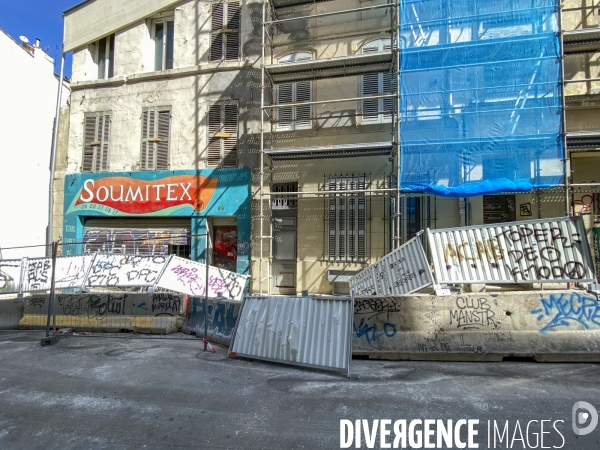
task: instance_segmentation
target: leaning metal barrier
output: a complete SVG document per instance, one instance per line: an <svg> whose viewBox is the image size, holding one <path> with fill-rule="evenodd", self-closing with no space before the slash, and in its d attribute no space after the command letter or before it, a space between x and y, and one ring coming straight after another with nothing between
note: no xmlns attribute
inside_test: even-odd
<svg viewBox="0 0 600 450"><path fill-rule="evenodd" d="M266 297L253 296L245 298L239 318L233 342L230 348L230 356L238 356L337 371L345 371L351 377L353 298L339 297Z"/></svg>
<svg viewBox="0 0 600 450"><path fill-rule="evenodd" d="M438 283L522 283L593 282L596 278L586 231L581 217L566 217L543 220L536 220L446 229L427 230L435 276Z"/></svg>

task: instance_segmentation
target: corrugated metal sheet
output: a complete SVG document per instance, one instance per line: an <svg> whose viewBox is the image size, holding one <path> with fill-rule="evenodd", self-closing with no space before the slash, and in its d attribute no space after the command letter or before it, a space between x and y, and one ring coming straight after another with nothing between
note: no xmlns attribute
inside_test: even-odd
<svg viewBox="0 0 600 450"><path fill-rule="evenodd" d="M239 317L233 344L230 351L232 356L242 356L299 365L344 371L350 372L353 303L351 298L341 297L294 297L273 296L269 297L246 297Z"/></svg>
<svg viewBox="0 0 600 450"><path fill-rule="evenodd" d="M22 260L18 259L13 260L0 260L0 294L15 293L19 291L21 280Z"/></svg>
<svg viewBox="0 0 600 450"><path fill-rule="evenodd" d="M399 295L406 295L433 284L433 277L419 235L407 242L372 265L363 270L350 279L350 288L356 297L365 297Z"/></svg>
<svg viewBox="0 0 600 450"><path fill-rule="evenodd" d="M591 255L586 232L581 217L566 217L552 219L515 222L490 225L434 230L427 230L428 234L435 274L438 283L523 283L564 282L592 282L595 278Z"/></svg>

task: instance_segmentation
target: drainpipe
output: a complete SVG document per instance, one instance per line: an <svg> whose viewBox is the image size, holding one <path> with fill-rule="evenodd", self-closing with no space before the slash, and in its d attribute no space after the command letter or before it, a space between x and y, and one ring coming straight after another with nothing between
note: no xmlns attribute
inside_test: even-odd
<svg viewBox="0 0 600 450"><path fill-rule="evenodd" d="M62 99L65 54L64 53L64 34L65 28L64 15L62 15L63 23L63 37L61 45L61 60L58 84L58 90L54 122L53 135L53 140L51 149L50 160L49 194L48 199L48 224L46 232L46 252L48 253L52 240L53 205L54 206L53 196L54 194L54 177L56 158L56 152L58 140L58 132L60 111L60 107Z"/></svg>

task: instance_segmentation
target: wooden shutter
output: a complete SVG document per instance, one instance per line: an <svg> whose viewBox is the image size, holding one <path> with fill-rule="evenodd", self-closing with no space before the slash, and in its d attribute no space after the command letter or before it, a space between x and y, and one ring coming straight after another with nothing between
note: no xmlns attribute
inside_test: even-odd
<svg viewBox="0 0 600 450"><path fill-rule="evenodd" d="M224 27L224 4L221 2L212 4L211 21L211 36L210 57L210 61L217 61L223 59L223 41L224 35L221 31Z"/></svg>
<svg viewBox="0 0 600 450"><path fill-rule="evenodd" d="M155 147L156 161L155 170L167 170L169 167L169 151L170 129L171 110L160 110L156 111L157 121L157 128L156 137L160 140L154 143Z"/></svg>
<svg viewBox="0 0 600 450"><path fill-rule="evenodd" d="M228 103L218 103L211 106L209 110L208 121L209 141L207 162L208 166L237 167L237 161L238 121L238 104L230 102Z"/></svg>
<svg viewBox="0 0 600 450"><path fill-rule="evenodd" d="M227 4L227 24L226 28L228 31L225 38L225 60L239 60L240 40L240 4L236 1L229 1Z"/></svg>
<svg viewBox="0 0 600 450"><path fill-rule="evenodd" d="M222 139L223 151L223 156L222 165L225 167L237 167L237 143L238 121L238 107L237 103L224 104L224 124L223 131L231 136Z"/></svg>
<svg viewBox="0 0 600 450"><path fill-rule="evenodd" d="M207 164L214 167L220 165L221 159L221 138L214 136L221 131L222 104L215 104L210 106L208 120L209 142Z"/></svg>
<svg viewBox="0 0 600 450"><path fill-rule="evenodd" d="M287 130L293 128L293 107L281 107L277 109L277 130ZM293 92L295 83L282 83L277 86L277 103L282 104L291 103L294 98Z"/></svg>
<svg viewBox="0 0 600 450"><path fill-rule="evenodd" d="M310 128L312 124L311 119L312 105L299 105L295 107L295 128ZM312 99L312 81L299 81L294 83L295 85L295 96L294 101L299 102L310 102Z"/></svg>
<svg viewBox="0 0 600 450"><path fill-rule="evenodd" d="M95 114L91 115L86 115L84 121L84 144L83 159L82 172L90 172L94 171L96 146L92 146L92 143L96 142L96 136L98 115Z"/></svg>
<svg viewBox="0 0 600 450"><path fill-rule="evenodd" d="M337 254L336 250L337 246L336 232L337 228L336 223L336 207L337 199L335 195L328 195L328 228L329 236L328 243L329 241L328 255L330 260L335 260ZM337 186L335 180L336 179L330 179L328 185L328 191L335 191Z"/></svg>
<svg viewBox="0 0 600 450"><path fill-rule="evenodd" d="M153 147L152 143L149 142L149 139L153 133L154 127L154 110L144 110L142 114L142 139L140 163L140 170L152 170L154 162Z"/></svg>
<svg viewBox="0 0 600 450"><path fill-rule="evenodd" d="M380 73L369 73L363 75L362 84L362 95L365 97L380 94L380 85L379 83ZM367 123L378 122L379 103L379 99L368 99L362 101L362 122Z"/></svg>
<svg viewBox="0 0 600 450"><path fill-rule="evenodd" d="M100 112L86 115L84 121L84 145L82 171L87 172L108 171L108 165L110 130L110 113Z"/></svg>
<svg viewBox="0 0 600 450"><path fill-rule="evenodd" d="M108 171L109 142L110 138L110 115L106 114L102 114L99 118L99 124L101 125L99 130L101 133L101 143L98 149L97 153L98 157L97 156L96 171Z"/></svg>

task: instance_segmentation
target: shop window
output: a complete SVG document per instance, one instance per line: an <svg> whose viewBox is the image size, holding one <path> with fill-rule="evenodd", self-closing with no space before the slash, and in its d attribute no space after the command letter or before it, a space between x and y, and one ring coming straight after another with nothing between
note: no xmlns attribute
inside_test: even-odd
<svg viewBox="0 0 600 450"><path fill-rule="evenodd" d="M367 124L391 122L393 107L393 98L362 100L362 123ZM386 94L392 94L396 83L392 83L392 76L390 72L380 72L376 73L370 73L362 75L362 97ZM391 50L391 39L379 39L365 44L362 48L362 53L377 53Z"/></svg>
<svg viewBox="0 0 600 450"><path fill-rule="evenodd" d="M209 141L207 162L210 167L237 167L238 117L238 106L237 102L218 102L209 107L208 121Z"/></svg>
<svg viewBox="0 0 600 450"><path fill-rule="evenodd" d="M230 61L234 61L239 59L240 45L240 5L239 1L225 0L212 4L211 21L211 32L210 61L219 61L223 60Z"/></svg>
<svg viewBox="0 0 600 450"><path fill-rule="evenodd" d="M363 262L366 257L366 195L362 193L342 193L348 190L367 190L367 181L365 176L349 176L347 177L330 177L328 181L327 190L341 192L337 194L330 194L327 201L328 209L327 213L328 223L328 256L330 261L343 262Z"/></svg>
<svg viewBox="0 0 600 450"><path fill-rule="evenodd" d="M110 168L108 164L110 141L111 116L110 112L95 112L85 114L84 119L84 138L83 155L82 172L95 172L106 171Z"/></svg>
<svg viewBox="0 0 600 450"><path fill-rule="evenodd" d="M312 101L312 81L299 81L295 82L277 84L277 105L294 104L294 106L284 107L277 108L277 125L276 127L277 131L299 129L308 129L312 127L312 105L303 105L300 103ZM312 59L312 53L294 53L280 58L277 63L282 64L306 61Z"/></svg>
<svg viewBox="0 0 600 450"><path fill-rule="evenodd" d="M98 71L98 79L106 79L114 77L114 58L115 38L115 34L112 34L99 40L96 44L96 60Z"/></svg>
<svg viewBox="0 0 600 450"><path fill-rule="evenodd" d="M170 133L171 111L170 107L155 107L151 108L145 108L142 113L142 128L140 170L165 170L169 168L169 147Z"/></svg>
<svg viewBox="0 0 600 450"><path fill-rule="evenodd" d="M173 57L174 25L174 19L161 19L153 21L152 26L152 34L154 42L154 55L155 65L154 70L159 71L173 68L174 56Z"/></svg>

